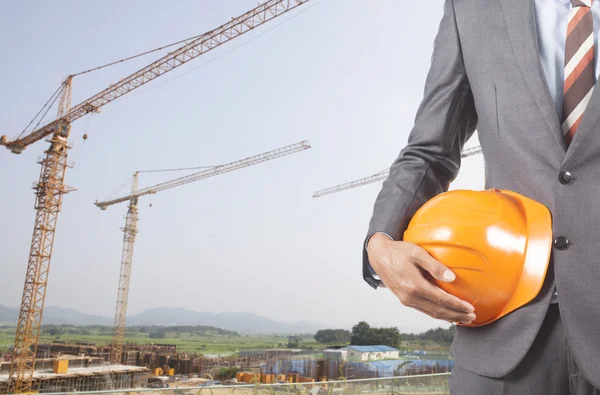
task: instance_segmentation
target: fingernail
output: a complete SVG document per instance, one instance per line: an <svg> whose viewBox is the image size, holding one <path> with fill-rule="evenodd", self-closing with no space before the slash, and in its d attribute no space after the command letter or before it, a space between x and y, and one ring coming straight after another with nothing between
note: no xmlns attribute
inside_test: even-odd
<svg viewBox="0 0 600 395"><path fill-rule="evenodd" d="M475 314L469 314L467 317L468 319L472 321L475 320L476 316Z"/></svg>
<svg viewBox="0 0 600 395"><path fill-rule="evenodd" d="M462 321L464 322L459 322L459 324L464 325L469 325L473 322L471 321Z"/></svg>
<svg viewBox="0 0 600 395"><path fill-rule="evenodd" d="M443 279L448 282L450 282L454 281L456 277L454 273L452 271L448 270L446 270L443 275Z"/></svg>

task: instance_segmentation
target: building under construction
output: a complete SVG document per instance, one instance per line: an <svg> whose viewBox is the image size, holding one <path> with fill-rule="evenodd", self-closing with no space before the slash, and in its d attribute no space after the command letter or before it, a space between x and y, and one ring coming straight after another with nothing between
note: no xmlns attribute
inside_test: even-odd
<svg viewBox="0 0 600 395"><path fill-rule="evenodd" d="M38 162L41 166L39 182L34 185L36 199L34 207L36 211L33 233L16 331L12 359L11 377L15 379L15 393L28 393L34 391L36 353L40 336L44 306L58 218L63 205L63 196L75 189L64 185L66 170L74 165L68 158L71 123L87 115L99 112L101 108L161 76L226 43L304 4L310 0L268 0L254 8L202 34L148 51L77 73L69 74L42 108L34 117L16 139L11 140L5 135L0 136L0 144L15 154L19 154L36 142L46 140L50 144ZM135 181L131 196L98 203L98 207L105 208L120 201L129 202L119 283L110 361L116 364L122 359L127 306L134 242L137 233L138 211L138 197L267 161L311 147L305 142L297 145L284 148L226 165L214 166L203 171L140 190ZM72 107L72 86L74 77L184 43L176 49L172 49L146 66L113 84ZM59 107L55 120L46 121L46 115L53 106ZM87 134L83 134L83 140L87 140Z"/></svg>
<svg viewBox="0 0 600 395"><path fill-rule="evenodd" d="M149 370L144 367L117 365L106 365L102 358L80 357L65 359L41 359L36 361L36 369L33 377L32 390L41 393L70 392L97 391L142 388L147 386ZM0 394L14 393L14 381L9 380L10 363L0 363Z"/></svg>

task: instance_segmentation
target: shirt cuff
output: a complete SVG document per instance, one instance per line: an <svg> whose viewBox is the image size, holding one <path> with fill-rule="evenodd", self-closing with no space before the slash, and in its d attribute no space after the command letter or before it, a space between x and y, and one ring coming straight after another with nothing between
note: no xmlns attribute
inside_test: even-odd
<svg viewBox="0 0 600 395"><path fill-rule="evenodd" d="M375 232L368 236L368 237L365 242L364 248L367 250L368 243L371 238L372 237L376 234L381 234L387 236L391 241L395 240L390 235L384 232ZM370 264L366 266L369 272L374 279L378 281L381 281L380 277L375 272Z"/></svg>

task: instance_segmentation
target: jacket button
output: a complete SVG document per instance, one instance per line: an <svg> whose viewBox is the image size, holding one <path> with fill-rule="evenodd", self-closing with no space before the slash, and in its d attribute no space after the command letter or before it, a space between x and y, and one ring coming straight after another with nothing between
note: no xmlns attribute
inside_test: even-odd
<svg viewBox="0 0 600 395"><path fill-rule="evenodd" d="M559 180L561 184L565 185L569 184L572 180L572 174L568 171L562 171L559 175Z"/></svg>
<svg viewBox="0 0 600 395"><path fill-rule="evenodd" d="M558 250L564 250L568 249L571 244L570 240L563 236L560 236L554 239L554 247Z"/></svg>

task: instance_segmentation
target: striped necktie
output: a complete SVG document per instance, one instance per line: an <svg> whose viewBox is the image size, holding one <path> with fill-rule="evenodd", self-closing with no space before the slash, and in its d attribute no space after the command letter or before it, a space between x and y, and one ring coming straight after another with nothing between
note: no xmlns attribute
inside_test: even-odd
<svg viewBox="0 0 600 395"><path fill-rule="evenodd" d="M565 50L563 120L562 129L566 142L570 143L579 126L584 112L591 98L595 83L594 40L594 28L592 12L590 8L592 0L571 0L572 8L569 19Z"/></svg>

